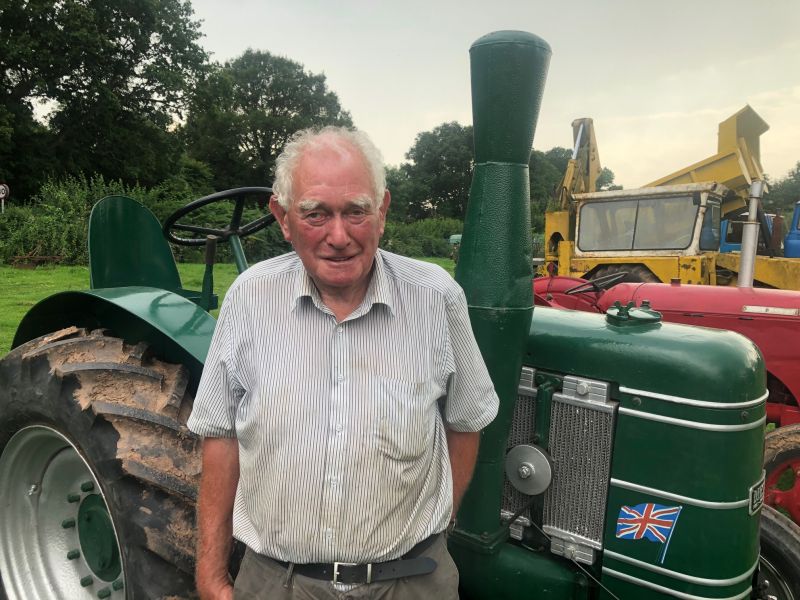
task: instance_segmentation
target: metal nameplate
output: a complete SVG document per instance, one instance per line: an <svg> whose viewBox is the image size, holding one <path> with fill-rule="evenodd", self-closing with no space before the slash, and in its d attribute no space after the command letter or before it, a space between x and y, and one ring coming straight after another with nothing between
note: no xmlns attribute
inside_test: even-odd
<svg viewBox="0 0 800 600"><path fill-rule="evenodd" d="M766 306L744 305L741 311L745 313L762 314L773 315L792 316L796 316L800 315L800 309L792 308Z"/></svg>
<svg viewBox="0 0 800 600"><path fill-rule="evenodd" d="M764 502L765 492L765 478L766 472L762 470L761 479L749 489L749 514L754 515L759 510L760 510Z"/></svg>

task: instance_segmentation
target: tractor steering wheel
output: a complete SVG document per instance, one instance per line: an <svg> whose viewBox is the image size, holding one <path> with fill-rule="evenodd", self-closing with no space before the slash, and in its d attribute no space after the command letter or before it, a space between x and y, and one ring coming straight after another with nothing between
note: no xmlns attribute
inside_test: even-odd
<svg viewBox="0 0 800 600"><path fill-rule="evenodd" d="M628 275L628 271L620 271L615 273L611 273L588 281L586 283L580 284L565 291L564 294L571 295L593 291L600 292L611 287L622 280Z"/></svg>
<svg viewBox="0 0 800 600"><path fill-rule="evenodd" d="M266 197L267 203L272 193L272 189L268 187L242 187L215 193L193 201L169 215L163 224L163 233L168 240L177 244L189 246L201 246L206 244L205 236L211 235L217 237L222 241L227 241L232 235L242 238L255 233L266 227L275 221L275 217L270 213L242 225L241 221L246 196L260 195ZM221 201L233 197L235 204L230 223L223 229L191 225L176 222L181 218L198 209L212 203ZM203 235L203 238L183 238L175 235L174 231L185 231Z"/></svg>

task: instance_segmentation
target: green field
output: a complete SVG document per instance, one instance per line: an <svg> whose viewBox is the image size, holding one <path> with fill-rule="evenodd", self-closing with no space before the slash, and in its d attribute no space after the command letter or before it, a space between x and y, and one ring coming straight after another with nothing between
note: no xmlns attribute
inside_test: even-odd
<svg viewBox="0 0 800 600"><path fill-rule="evenodd" d="M62 291L87 289L89 285L89 274L88 267L45 266L34 269L18 269L6 266L0 266L0 355L5 354L10 348L18 324L28 310L39 301L55 293ZM237 275L235 267L229 264L218 264L214 270L215 292L219 295L221 303L225 293ZM186 288L200 290L204 268L202 264L192 264L180 263L178 267L183 284ZM422 258L424 260L438 264L453 274L454 266L453 260L440 258Z"/></svg>

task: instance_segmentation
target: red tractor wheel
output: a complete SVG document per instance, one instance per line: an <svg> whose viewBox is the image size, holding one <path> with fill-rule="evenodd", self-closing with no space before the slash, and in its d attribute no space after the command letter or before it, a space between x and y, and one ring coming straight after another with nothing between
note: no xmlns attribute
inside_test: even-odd
<svg viewBox="0 0 800 600"><path fill-rule="evenodd" d="M800 524L800 423L776 429L766 436L764 464L766 472L765 493L765 503L777 509L793 519L795 523Z"/></svg>

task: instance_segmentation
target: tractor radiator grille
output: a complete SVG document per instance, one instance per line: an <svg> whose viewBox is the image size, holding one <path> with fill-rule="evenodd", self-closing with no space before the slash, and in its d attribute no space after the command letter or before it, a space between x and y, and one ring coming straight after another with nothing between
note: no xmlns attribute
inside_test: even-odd
<svg viewBox="0 0 800 600"><path fill-rule="evenodd" d="M553 552L572 554L577 560L583 551L584 562L593 562L594 553L589 549L601 549L610 469L616 403L608 400L608 384L601 382L566 376L562 393L553 394L549 450L553 463L554 476L552 486L545 492L543 522L545 532L555 539L552 548Z"/></svg>
<svg viewBox="0 0 800 600"><path fill-rule="evenodd" d="M534 387L534 380L535 370L529 367L523 367L522 371L511 429L507 442L507 451L520 444L533 445L535 408L536 406L536 391ZM504 478L503 498L502 509L513 515L527 503L530 497L523 494L514 488L508 480ZM529 510L522 513L521 517L530 517Z"/></svg>

